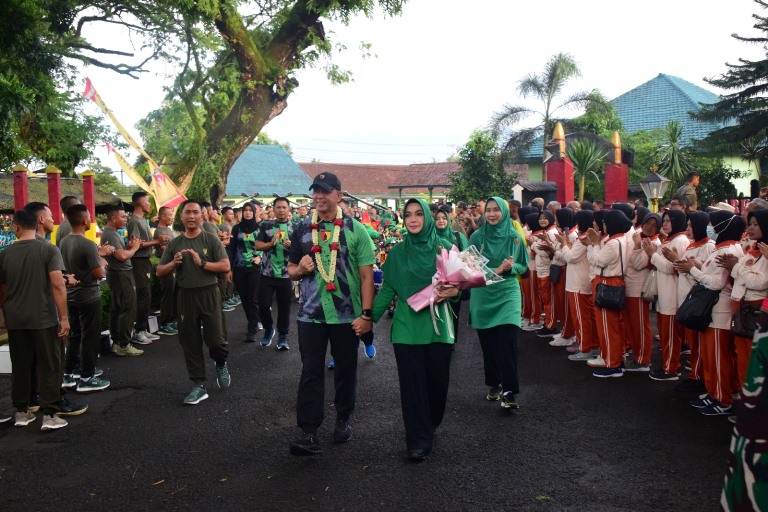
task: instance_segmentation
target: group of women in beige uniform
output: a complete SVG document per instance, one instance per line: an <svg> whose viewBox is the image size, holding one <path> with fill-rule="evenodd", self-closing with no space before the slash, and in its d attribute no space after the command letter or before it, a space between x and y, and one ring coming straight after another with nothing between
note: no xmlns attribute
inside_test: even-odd
<svg viewBox="0 0 768 512"><path fill-rule="evenodd" d="M687 377L676 385L679 391L700 393L690 404L706 415L730 415L734 398L743 386L753 339L734 335L731 329L732 318L746 305L761 303L768 293L768 209L758 209L760 202L749 204L743 216L726 210L698 211L667 210L661 215L624 203L615 203L610 210L602 211L559 209L554 214L525 206L519 210L530 250L529 274L521 282L524 299L523 328L544 337L554 336L549 345L566 347L571 361L583 361L593 368L593 376L602 378L622 377L625 372L647 372L656 381L681 381L681 353L690 353ZM709 325L702 331L686 328L675 318L678 310L696 283L719 293ZM625 287L625 300L621 309L597 306L595 296L599 285ZM650 368L654 336L651 319L651 308L655 308L661 358Z"/></svg>

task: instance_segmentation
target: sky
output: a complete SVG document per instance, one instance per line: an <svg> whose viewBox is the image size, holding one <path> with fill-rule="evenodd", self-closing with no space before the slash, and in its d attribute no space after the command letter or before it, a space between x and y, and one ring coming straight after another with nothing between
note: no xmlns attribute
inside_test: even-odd
<svg viewBox="0 0 768 512"><path fill-rule="evenodd" d="M289 98L286 110L263 129L272 139L290 144L296 162L375 164L403 164L444 161L466 143L473 130L485 128L492 115L506 104L542 108L535 100L521 98L515 89L519 80L530 73L541 73L548 59L561 51L573 55L583 76L569 84L567 94L596 88L611 99L648 81L661 73L677 76L716 93L724 92L705 83L703 77L717 77L740 58L758 59L765 56L765 49L735 40L730 35L757 36L752 15L760 10L753 0L647 0L641 3L597 0L536 2L521 0L409 0L400 17L390 18L377 13L372 20L357 18L348 25L326 22L326 31L349 49L333 60L355 74L353 83L335 86L329 83L321 69L302 70L296 75L300 85ZM172 67L158 62L139 81L96 68L85 68L82 80L88 75L104 101L137 139L136 122L161 104ZM97 155L109 168L119 169L113 157L101 151ZM372 45L373 58L364 58L359 48L361 40ZM555 114L571 118L579 111L562 111ZM137 156L130 151L125 154L130 162ZM539 124L534 117L527 124Z"/></svg>

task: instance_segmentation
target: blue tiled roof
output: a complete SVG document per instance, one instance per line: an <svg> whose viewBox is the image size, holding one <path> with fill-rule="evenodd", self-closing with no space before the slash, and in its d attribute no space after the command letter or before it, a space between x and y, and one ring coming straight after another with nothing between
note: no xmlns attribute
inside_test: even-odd
<svg viewBox="0 0 768 512"><path fill-rule="evenodd" d="M688 144L693 139L702 139L711 132L721 127L717 124L693 120L687 112L700 110L700 103L710 104L719 101L719 96L678 77L659 73L657 77L619 96L611 101L614 106L626 132L633 133L642 130L651 130L657 128L664 128L670 120L678 120L683 130L682 144Z"/></svg>
<svg viewBox="0 0 768 512"><path fill-rule="evenodd" d="M681 143L689 144L692 139L702 139L711 132L722 127L715 123L702 122L694 120L687 114L700 108L699 103L710 104L719 101L720 97L679 77L664 74L660 74L651 80L611 100L623 125L624 131L631 134L639 131L665 127L670 120L678 120L683 130ZM527 152L523 155L523 159L540 158L542 142L540 138L535 141Z"/></svg>
<svg viewBox="0 0 768 512"><path fill-rule="evenodd" d="M298 194L307 194L312 181L280 145L255 145L251 144L236 161L229 173L226 189L226 196L238 196L244 193L248 194L271 195L275 193L279 195Z"/></svg>

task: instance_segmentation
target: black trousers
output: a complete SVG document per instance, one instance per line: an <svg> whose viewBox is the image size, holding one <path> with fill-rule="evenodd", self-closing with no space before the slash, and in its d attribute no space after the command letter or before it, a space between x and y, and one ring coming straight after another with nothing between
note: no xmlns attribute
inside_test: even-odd
<svg viewBox="0 0 768 512"><path fill-rule="evenodd" d="M429 453L432 447L433 438L436 430L441 423L445 412L449 383L450 364L452 352L452 345L447 343L437 343L414 345L393 343L399 378L402 412L406 435L406 445L408 450L425 450Z"/></svg>
<svg viewBox="0 0 768 512"><path fill-rule="evenodd" d="M131 339L136 307L136 293L133 274L130 270L120 271L113 271L107 270L107 282L111 295L109 328L111 337L113 342L123 347L127 346Z"/></svg>
<svg viewBox="0 0 768 512"><path fill-rule="evenodd" d="M290 321L290 302L292 290L292 281L288 278L275 278L262 276L260 280L258 301L261 321L263 325L265 332L269 331L273 325L273 320L271 312L271 307L274 294L277 307L277 332L280 334L288 334Z"/></svg>
<svg viewBox="0 0 768 512"><path fill-rule="evenodd" d="M202 347L203 343L208 347L210 357L219 365L223 365L226 361L228 356L228 344L222 333L222 303L218 284L199 288L180 288L177 300L179 318L178 322L179 340L183 350L189 378L197 384L201 384L206 380L205 363Z"/></svg>
<svg viewBox="0 0 768 512"><path fill-rule="evenodd" d="M324 418L325 357L329 340L331 353L335 363L334 379L335 391L334 404L338 420L348 420L355 408L357 361L359 341L350 323L338 324L327 324L303 322L297 322L299 347L302 361L302 369L297 396L297 425L305 432L316 433Z"/></svg>
<svg viewBox="0 0 768 512"><path fill-rule="evenodd" d="M33 380L36 379L37 389L39 393L40 406L44 414L53 414L59 410L58 404L61 397L62 359L62 342L57 338L58 327L52 327L41 329L8 329L10 354L12 365L11 392L13 404L17 411L26 411L29 406L33 388Z"/></svg>
<svg viewBox="0 0 768 512"><path fill-rule="evenodd" d="M175 300L176 290L175 273L172 273L164 277L160 278L161 295L160 306L160 315L158 321L159 325L166 325L176 320L176 311Z"/></svg>
<svg viewBox="0 0 768 512"><path fill-rule="evenodd" d="M95 300L84 303L78 303L68 302L68 312L70 324L70 331L65 362L65 374L71 374L75 369L80 368L82 378L89 378L93 376L100 346L102 313L101 296Z"/></svg>
<svg viewBox="0 0 768 512"><path fill-rule="evenodd" d="M133 271L136 293L135 328L136 332L145 331L149 331L148 322L148 317L150 312L151 302L151 298L150 275L152 270L151 263L149 258L139 258L133 257L131 261L133 267Z"/></svg>
<svg viewBox="0 0 768 512"><path fill-rule="evenodd" d="M519 387L517 367L517 352L516 341L519 328L512 324L504 324L486 329L477 329L479 339L483 353L485 384L490 387L501 386L504 392L510 391L515 395L519 393Z"/></svg>
<svg viewBox="0 0 768 512"><path fill-rule="evenodd" d="M233 273L234 284L241 299L243 309L245 313L248 324L248 334L254 333L258 330L257 325L260 320L259 311L258 292L260 281L261 268L257 267L247 268L235 267Z"/></svg>

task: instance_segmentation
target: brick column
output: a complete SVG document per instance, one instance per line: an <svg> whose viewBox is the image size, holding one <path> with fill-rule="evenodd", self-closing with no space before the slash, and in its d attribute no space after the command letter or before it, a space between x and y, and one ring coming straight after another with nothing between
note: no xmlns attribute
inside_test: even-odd
<svg viewBox="0 0 768 512"><path fill-rule="evenodd" d="M558 160L545 162L546 174L548 181L556 182L557 186L557 200L563 207L569 202L574 200L575 195L574 190L574 184L573 163L569 158L565 157Z"/></svg>
<svg viewBox="0 0 768 512"><path fill-rule="evenodd" d="M18 164L12 168L13 176L14 211L21 210L28 202L28 170L25 166Z"/></svg>
<svg viewBox="0 0 768 512"><path fill-rule="evenodd" d="M628 164L618 163L605 164L605 195L604 199L607 204L611 204L615 202L627 202L628 198Z"/></svg>
<svg viewBox="0 0 768 512"><path fill-rule="evenodd" d="M95 200L95 193L94 178L95 174L92 170L87 170L80 175L82 179L83 199L83 204L85 204L89 211L91 222L90 228L86 232L86 238L96 242L96 223Z"/></svg>

